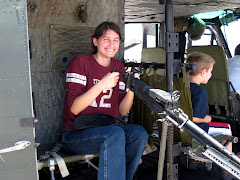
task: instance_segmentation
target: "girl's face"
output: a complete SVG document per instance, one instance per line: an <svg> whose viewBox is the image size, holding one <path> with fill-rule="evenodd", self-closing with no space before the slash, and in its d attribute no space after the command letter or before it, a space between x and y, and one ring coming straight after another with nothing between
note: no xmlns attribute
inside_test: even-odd
<svg viewBox="0 0 240 180"><path fill-rule="evenodd" d="M114 31L110 29L108 29L99 39L93 38L93 43L96 47L97 46L98 51L97 54L98 55L102 56L102 58L110 58L114 57L114 56L118 51L120 43L120 38L118 34Z"/></svg>

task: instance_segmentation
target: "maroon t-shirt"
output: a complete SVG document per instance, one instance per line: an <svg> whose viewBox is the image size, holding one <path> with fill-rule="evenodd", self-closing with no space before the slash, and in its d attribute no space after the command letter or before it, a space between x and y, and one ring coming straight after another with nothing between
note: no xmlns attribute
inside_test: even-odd
<svg viewBox="0 0 240 180"><path fill-rule="evenodd" d="M100 112L109 114L113 116L118 117L119 113L119 106L126 93L120 93L112 89L105 89L87 108L82 111L76 116L71 113L70 109L76 97L80 96L91 88L95 84L103 78L107 73L111 72L113 68L117 69L121 71L125 72L125 68L121 61L116 59L112 58L109 66L105 67L98 64L93 55L80 55L74 57L70 63L68 69L66 76L66 95L64 111L64 119L63 130L65 131L69 130L69 128L73 126L74 121L78 116L92 114ZM121 73L119 80L115 88L119 90L124 90L125 86Z"/></svg>

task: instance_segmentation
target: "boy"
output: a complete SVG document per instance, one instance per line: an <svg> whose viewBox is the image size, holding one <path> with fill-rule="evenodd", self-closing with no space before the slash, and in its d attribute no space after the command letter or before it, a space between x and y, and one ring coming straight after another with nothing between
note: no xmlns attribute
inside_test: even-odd
<svg viewBox="0 0 240 180"><path fill-rule="evenodd" d="M196 70L192 70L189 72L190 78L190 85L191 97L193 112L193 121L210 135L212 136L216 136L220 134L231 135L232 135L231 128L230 130L230 125L226 123L223 123L211 122L212 119L211 116L207 115L207 107L208 103L207 98L207 93L205 89L200 86L200 84L207 84L209 79L211 78L212 74L213 67L215 63L214 59L210 56L206 54L199 52L193 52L187 56L186 62L192 64L197 64L197 68ZM231 152L232 152L232 143L228 143L227 149Z"/></svg>

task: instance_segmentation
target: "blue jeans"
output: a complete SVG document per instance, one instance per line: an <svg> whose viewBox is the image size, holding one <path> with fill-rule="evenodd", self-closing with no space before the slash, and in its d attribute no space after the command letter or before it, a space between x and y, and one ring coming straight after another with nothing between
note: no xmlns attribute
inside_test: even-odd
<svg viewBox="0 0 240 180"><path fill-rule="evenodd" d="M99 153L99 161L98 180L132 180L134 174L145 147L148 137L148 135L144 128L138 125L130 124L129 125L117 126L107 126L92 128L84 129L86 130L75 131L72 129L63 133L62 139L64 147L70 152L76 154L95 154Z"/></svg>

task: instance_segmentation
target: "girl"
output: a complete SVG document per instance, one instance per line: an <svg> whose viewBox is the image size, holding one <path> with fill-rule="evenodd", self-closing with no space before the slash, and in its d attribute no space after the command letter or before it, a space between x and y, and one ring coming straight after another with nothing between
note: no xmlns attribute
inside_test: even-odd
<svg viewBox="0 0 240 180"><path fill-rule="evenodd" d="M77 154L94 154L99 153L99 161L98 180L126 180L131 180L137 167L147 141L148 135L144 128L138 125L133 124L117 126L107 126L95 127L77 131L73 127L75 119L83 115L89 115L101 112L117 117L121 114L124 115L129 112L133 102L134 94L130 89L127 93L120 93L114 90L113 87L120 90L124 89L123 79L118 72L111 72L113 68L117 69L125 72L125 68L121 61L113 58L118 51L122 38L119 27L115 24L111 22L102 22L96 29L92 39L93 54L85 55L79 55L73 58L69 65L66 77L66 97L64 113L64 121L62 141L65 147L69 152Z"/></svg>

